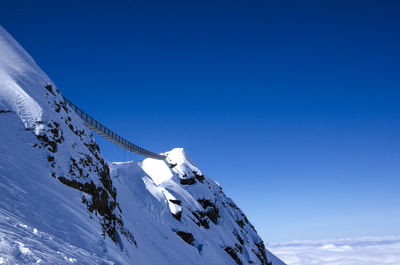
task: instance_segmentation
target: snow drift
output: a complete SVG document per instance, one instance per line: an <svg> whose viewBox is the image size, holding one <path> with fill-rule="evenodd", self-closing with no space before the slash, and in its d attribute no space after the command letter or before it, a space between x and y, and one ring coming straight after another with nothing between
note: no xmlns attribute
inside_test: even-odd
<svg viewBox="0 0 400 265"><path fill-rule="evenodd" d="M146 159L141 162L105 162L91 133L76 114L66 105L60 92L23 49L4 29L0 27L0 264L67 264L71 263L88 264L284 264L265 249L263 242L241 210L223 192L221 187L211 179L205 176L182 149L174 149L164 154L168 157L165 161Z"/></svg>

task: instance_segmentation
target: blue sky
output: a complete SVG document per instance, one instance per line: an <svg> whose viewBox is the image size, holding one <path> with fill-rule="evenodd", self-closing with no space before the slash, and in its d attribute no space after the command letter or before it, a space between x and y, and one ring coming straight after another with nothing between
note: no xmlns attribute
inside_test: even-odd
<svg viewBox="0 0 400 265"><path fill-rule="evenodd" d="M98 1L3 1L0 14L2 26L19 41L68 98L93 116L131 141L156 153L183 146L206 174L221 183L225 192L237 202L267 242L292 240L368 236L400 235L400 139L400 33L400 3L395 1ZM139 159L104 141L99 139L103 153L110 160Z"/></svg>

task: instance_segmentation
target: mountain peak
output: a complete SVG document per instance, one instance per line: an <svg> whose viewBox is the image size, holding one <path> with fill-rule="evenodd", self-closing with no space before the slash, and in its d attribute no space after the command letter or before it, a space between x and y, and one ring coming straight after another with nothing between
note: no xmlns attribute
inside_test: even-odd
<svg viewBox="0 0 400 265"><path fill-rule="evenodd" d="M90 131L79 117L65 102L61 93L24 50L4 29L0 28L0 149L0 251L2 264L31 264L36 263L61 264L77 262L83 264L236 264L283 264L265 249L263 242L245 215L211 178L203 174L181 147L165 153L165 161L148 158L140 162L119 162L109 163L104 160L99 148Z"/></svg>

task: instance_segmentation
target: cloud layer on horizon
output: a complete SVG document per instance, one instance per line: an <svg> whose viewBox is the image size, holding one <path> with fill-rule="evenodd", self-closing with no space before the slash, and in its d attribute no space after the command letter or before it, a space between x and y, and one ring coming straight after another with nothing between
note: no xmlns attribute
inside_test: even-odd
<svg viewBox="0 0 400 265"><path fill-rule="evenodd" d="M266 246L270 251L283 260L288 265L377 265L400 265L400 237L386 237L376 238L369 237L367 238L345 239L313 241L298 241L270 244Z"/></svg>

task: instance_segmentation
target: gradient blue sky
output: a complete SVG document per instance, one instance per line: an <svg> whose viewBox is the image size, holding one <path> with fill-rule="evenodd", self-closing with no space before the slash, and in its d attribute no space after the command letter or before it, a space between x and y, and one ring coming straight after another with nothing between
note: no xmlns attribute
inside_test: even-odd
<svg viewBox="0 0 400 265"><path fill-rule="evenodd" d="M0 24L19 41L68 98L96 118L133 142L156 152L183 146L205 173L220 182L225 192L237 202L267 242L292 240L368 236L400 235L400 33L400 1L392 1L116 1L1 1ZM104 141L99 139L103 153L108 160L139 159Z"/></svg>

